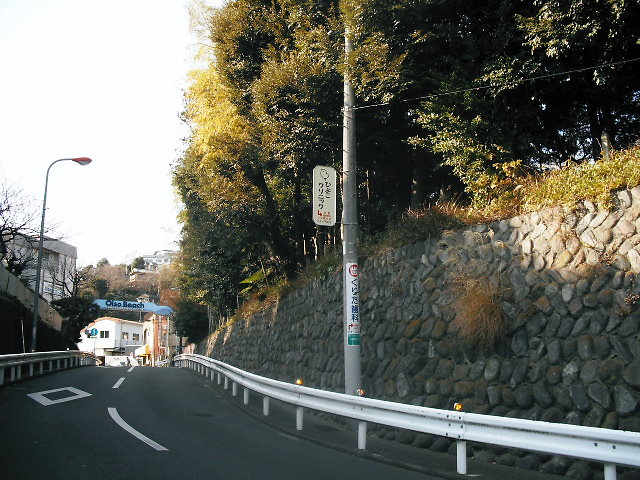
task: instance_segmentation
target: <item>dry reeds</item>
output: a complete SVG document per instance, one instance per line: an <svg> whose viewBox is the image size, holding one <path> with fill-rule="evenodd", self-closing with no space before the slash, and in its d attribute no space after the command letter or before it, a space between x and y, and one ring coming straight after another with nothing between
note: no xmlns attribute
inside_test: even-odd
<svg viewBox="0 0 640 480"><path fill-rule="evenodd" d="M454 289L455 299L452 305L456 313L452 322L461 342L470 346L479 346L485 348L491 348L506 333L508 322L500 306L501 289L498 284L485 277L472 276L466 273L458 273L450 282L450 286Z"/></svg>

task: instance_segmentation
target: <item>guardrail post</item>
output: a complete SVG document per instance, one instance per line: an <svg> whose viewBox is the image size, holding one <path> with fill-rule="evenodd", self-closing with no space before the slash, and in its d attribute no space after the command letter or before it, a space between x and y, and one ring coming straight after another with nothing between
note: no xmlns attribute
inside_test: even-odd
<svg viewBox="0 0 640 480"><path fill-rule="evenodd" d="M250 391L248 388L244 388L244 396L243 401L244 405L248 405L249 403L249 399Z"/></svg>
<svg viewBox="0 0 640 480"><path fill-rule="evenodd" d="M237 396L237 383L234 381L232 384L232 396Z"/></svg>
<svg viewBox="0 0 640 480"><path fill-rule="evenodd" d="M15 366L11 366L10 369L10 382L14 382L15 380L15 375L16 375L15 371L16 367Z"/></svg>
<svg viewBox="0 0 640 480"><path fill-rule="evenodd" d="M219 372L217 372L217 383L219 386L222 382L222 374Z"/></svg>
<svg viewBox="0 0 640 480"><path fill-rule="evenodd" d="M4 382L4 370L6 370L2 367L0 367L0 384L1 386Z"/></svg>
<svg viewBox="0 0 640 480"><path fill-rule="evenodd" d="M17 365L16 370L16 380L19 381L21 380L22 372L22 365Z"/></svg>
<svg viewBox="0 0 640 480"><path fill-rule="evenodd" d="M39 374L42 375L43 375L44 366L43 368L44 361L40 361L42 362L39 362Z"/></svg>
<svg viewBox="0 0 640 480"><path fill-rule="evenodd" d="M463 475L467 475L467 456L466 441L459 440L456 442L457 454L457 473Z"/></svg>
<svg viewBox="0 0 640 480"><path fill-rule="evenodd" d="M616 480L617 478L616 465L614 464L605 464L604 467L604 479L607 480Z"/></svg>
<svg viewBox="0 0 640 480"><path fill-rule="evenodd" d="M29 377L33 377L34 367L33 363L30 363L29 366Z"/></svg>
<svg viewBox="0 0 640 480"><path fill-rule="evenodd" d="M304 411L303 407L297 407L296 414L296 429L299 431L303 430L303 411Z"/></svg>
<svg viewBox="0 0 640 480"><path fill-rule="evenodd" d="M59 371L60 367L60 359L57 359L56 362L56 369L58 369Z"/></svg>
<svg viewBox="0 0 640 480"><path fill-rule="evenodd" d="M49 371L50 373L53 369L53 361L51 360L49 360Z"/></svg>
<svg viewBox="0 0 640 480"><path fill-rule="evenodd" d="M228 377L225 377L224 380L224 390L227 390L229 386L228 383Z"/></svg>
<svg viewBox="0 0 640 480"><path fill-rule="evenodd" d="M366 448L367 423L362 421L358 423L358 449L363 450L367 449Z"/></svg>
<svg viewBox="0 0 640 480"><path fill-rule="evenodd" d="M264 398L263 396L263 416L268 416L270 412L269 411L269 397L265 396Z"/></svg>
<svg viewBox="0 0 640 480"><path fill-rule="evenodd" d="M210 370L210 379L213 383L214 379L215 371L212 367Z"/></svg>

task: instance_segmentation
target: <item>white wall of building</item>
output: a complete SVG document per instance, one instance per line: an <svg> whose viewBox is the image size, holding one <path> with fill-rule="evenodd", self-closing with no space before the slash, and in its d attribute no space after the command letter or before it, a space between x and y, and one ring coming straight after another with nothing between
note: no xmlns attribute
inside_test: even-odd
<svg viewBox="0 0 640 480"><path fill-rule="evenodd" d="M77 345L80 350L94 352L99 356L107 356L118 355L122 353L126 346L142 345L143 339L143 323L108 317L102 317L91 323L81 330L81 340ZM95 328L98 334L88 338L84 331L90 331Z"/></svg>

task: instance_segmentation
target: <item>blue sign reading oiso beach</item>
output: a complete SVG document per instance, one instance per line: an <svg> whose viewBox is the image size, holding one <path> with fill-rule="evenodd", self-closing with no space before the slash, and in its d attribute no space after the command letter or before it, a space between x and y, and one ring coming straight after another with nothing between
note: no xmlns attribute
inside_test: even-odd
<svg viewBox="0 0 640 480"><path fill-rule="evenodd" d="M96 299L93 303L97 305L100 309L107 310L133 311L146 312L151 312L160 315L169 315L173 313L173 309L171 307L158 305L150 302L135 302L123 300L112 300Z"/></svg>

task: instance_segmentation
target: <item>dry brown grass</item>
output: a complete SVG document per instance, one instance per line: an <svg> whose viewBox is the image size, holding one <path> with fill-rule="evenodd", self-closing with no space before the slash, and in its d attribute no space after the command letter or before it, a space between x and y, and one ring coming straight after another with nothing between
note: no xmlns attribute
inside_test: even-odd
<svg viewBox="0 0 640 480"><path fill-rule="evenodd" d="M447 202L433 205L422 209L405 211L400 220L389 226L385 234L373 249L373 254L377 254L415 242L439 236L445 230L449 230L476 223L480 220L471 210L455 202Z"/></svg>
<svg viewBox="0 0 640 480"><path fill-rule="evenodd" d="M454 292L454 300L452 305L456 313L453 323L454 328L458 335L461 342L467 345L488 348L492 347L507 331L508 322L500 306L501 294L502 290L498 284L485 277L477 277L464 273L460 273L450 280L450 285Z"/></svg>

